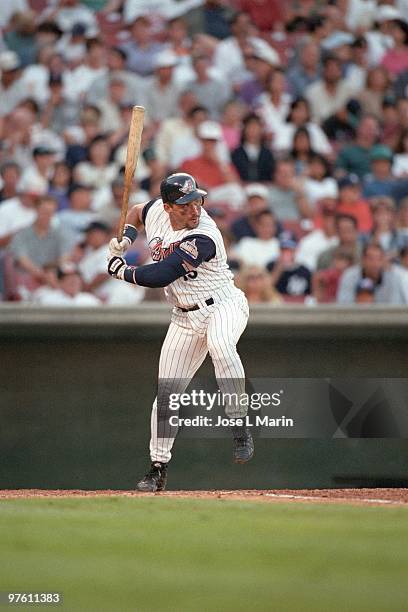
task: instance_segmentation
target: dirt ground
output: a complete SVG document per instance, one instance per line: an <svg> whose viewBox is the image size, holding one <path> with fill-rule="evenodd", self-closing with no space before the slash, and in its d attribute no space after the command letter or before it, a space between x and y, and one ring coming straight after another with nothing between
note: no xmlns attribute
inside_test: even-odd
<svg viewBox="0 0 408 612"><path fill-rule="evenodd" d="M357 505L388 506L408 506L408 489L402 488L380 488L374 489L362 488L360 489L319 489L297 490L239 490L229 491L225 490L203 491L170 491L159 493L142 493L134 491L114 490L98 490L94 491L82 490L46 490L34 489L0 490L0 499L15 498L62 497L126 496L135 497L155 496L169 498L185 498L254 501L274 503L284 502L335 503Z"/></svg>

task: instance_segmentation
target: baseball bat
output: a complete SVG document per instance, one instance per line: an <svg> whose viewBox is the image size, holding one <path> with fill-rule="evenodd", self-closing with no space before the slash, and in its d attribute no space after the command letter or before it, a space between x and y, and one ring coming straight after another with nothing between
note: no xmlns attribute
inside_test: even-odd
<svg viewBox="0 0 408 612"><path fill-rule="evenodd" d="M138 159L140 150L142 132L143 128L144 114L145 110L143 106L134 106L132 110L132 114L129 132L127 148L124 183L124 189L120 221L119 225L117 238L119 242L122 240L128 209L128 205L132 182Z"/></svg>

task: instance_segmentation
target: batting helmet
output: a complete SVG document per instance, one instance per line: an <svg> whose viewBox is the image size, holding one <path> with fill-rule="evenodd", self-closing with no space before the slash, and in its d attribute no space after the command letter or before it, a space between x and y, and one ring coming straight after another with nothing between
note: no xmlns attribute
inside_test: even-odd
<svg viewBox="0 0 408 612"><path fill-rule="evenodd" d="M162 201L167 203L186 204L194 200L207 195L207 192L197 187L196 180L190 175L186 173L176 173L169 176L162 181L160 187Z"/></svg>

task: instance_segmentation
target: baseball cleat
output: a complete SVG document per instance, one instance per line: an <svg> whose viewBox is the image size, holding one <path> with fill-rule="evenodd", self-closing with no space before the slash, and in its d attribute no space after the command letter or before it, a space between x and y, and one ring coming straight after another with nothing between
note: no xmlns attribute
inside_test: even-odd
<svg viewBox="0 0 408 612"><path fill-rule="evenodd" d="M254 453L254 444L252 436L250 432L247 427L233 428L233 459L234 463L246 463L253 457Z"/></svg>
<svg viewBox="0 0 408 612"><path fill-rule="evenodd" d="M142 480L140 480L136 486L136 490L144 492L154 492L163 491L165 488L167 480L167 464L159 462L152 462L151 467L149 471Z"/></svg>

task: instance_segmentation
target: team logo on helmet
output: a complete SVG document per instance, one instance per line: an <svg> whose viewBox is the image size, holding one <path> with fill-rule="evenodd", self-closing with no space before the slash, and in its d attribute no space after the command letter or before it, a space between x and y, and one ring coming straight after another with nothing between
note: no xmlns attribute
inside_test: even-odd
<svg viewBox="0 0 408 612"><path fill-rule="evenodd" d="M183 194L188 194L194 191L195 187L194 183L192 179L188 178L189 179L186 179L183 185L179 188L181 192L185 193Z"/></svg>

